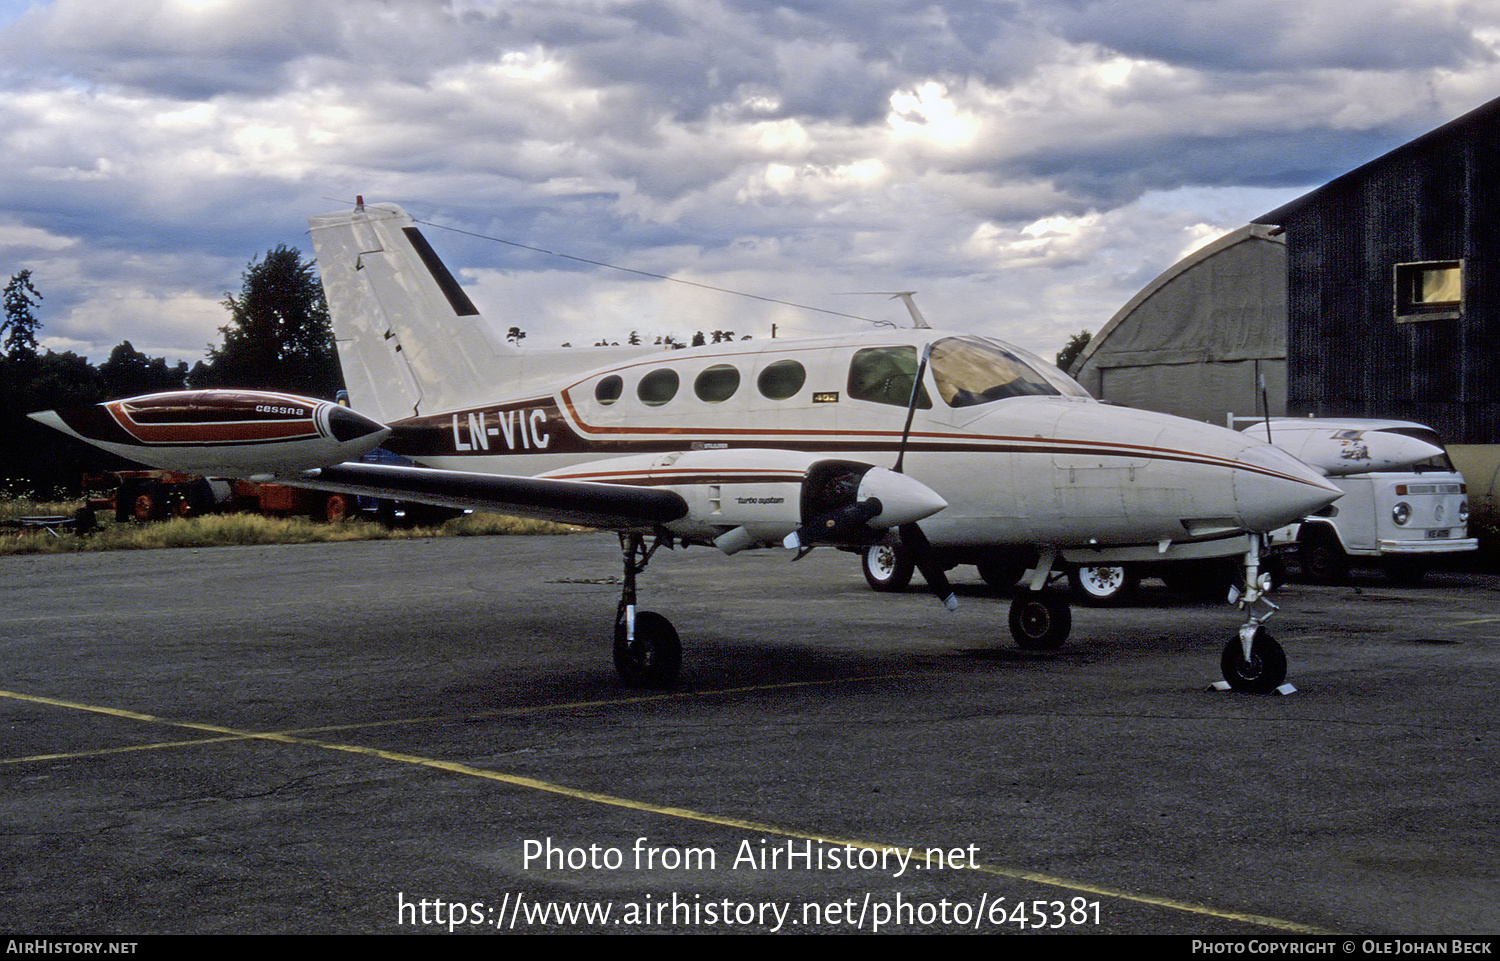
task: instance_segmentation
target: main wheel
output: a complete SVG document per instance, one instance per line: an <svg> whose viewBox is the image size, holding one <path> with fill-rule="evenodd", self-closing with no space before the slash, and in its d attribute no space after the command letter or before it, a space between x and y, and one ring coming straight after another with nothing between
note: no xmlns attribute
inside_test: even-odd
<svg viewBox="0 0 1500 961"><path fill-rule="evenodd" d="M1272 692L1285 681L1287 662L1283 647L1263 628L1257 628L1252 641L1250 659L1246 662L1239 637L1232 638L1225 647L1221 657L1221 672L1234 691L1263 694Z"/></svg>
<svg viewBox="0 0 1500 961"><path fill-rule="evenodd" d="M1075 567L1069 571L1069 579L1075 597L1087 605L1099 607L1118 605L1125 602L1139 586L1139 575L1132 569L1123 565L1095 565Z"/></svg>
<svg viewBox="0 0 1500 961"><path fill-rule="evenodd" d="M654 612L641 611L635 614L634 640L627 640L624 620L616 622L613 659L623 683L633 687L666 687L677 678L681 661L681 648L678 634L668 618Z"/></svg>
<svg viewBox="0 0 1500 961"><path fill-rule="evenodd" d="M905 590L911 581L915 565L910 552L903 547L894 545L876 545L866 549L862 557L862 569L866 580L874 590L884 592L897 592Z"/></svg>
<svg viewBox="0 0 1500 961"><path fill-rule="evenodd" d="M1039 591L1026 590L1019 593L1012 604L1009 616L1009 627L1015 641L1021 648L1031 650L1055 650L1063 644L1071 630L1071 611L1065 596L1054 590L1044 589Z"/></svg>

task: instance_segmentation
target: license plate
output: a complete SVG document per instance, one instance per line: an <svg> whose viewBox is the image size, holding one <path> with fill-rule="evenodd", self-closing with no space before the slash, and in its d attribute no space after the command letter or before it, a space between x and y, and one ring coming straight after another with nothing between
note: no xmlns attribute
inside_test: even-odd
<svg viewBox="0 0 1500 961"><path fill-rule="evenodd" d="M1451 534L1451 529L1428 529L1426 532L1426 538L1430 540L1435 539L1449 539Z"/></svg>

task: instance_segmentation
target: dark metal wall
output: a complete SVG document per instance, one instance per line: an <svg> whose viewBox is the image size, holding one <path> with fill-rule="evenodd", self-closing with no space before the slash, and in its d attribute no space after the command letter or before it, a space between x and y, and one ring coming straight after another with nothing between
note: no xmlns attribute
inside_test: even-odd
<svg viewBox="0 0 1500 961"><path fill-rule="evenodd" d="M1500 101L1496 101L1351 173L1259 220L1284 226L1288 257L1288 411L1296 415L1391 417L1414 420L1436 427L1450 443L1488 444L1500 442L1500 333L1500 269ZM1462 317L1396 322L1395 265L1404 263L1461 260L1465 269Z"/></svg>

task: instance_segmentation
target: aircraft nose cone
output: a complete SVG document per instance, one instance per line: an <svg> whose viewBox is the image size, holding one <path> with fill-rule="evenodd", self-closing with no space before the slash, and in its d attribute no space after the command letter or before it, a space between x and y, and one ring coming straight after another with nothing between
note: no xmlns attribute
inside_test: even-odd
<svg viewBox="0 0 1500 961"><path fill-rule="evenodd" d="M877 467L865 473L858 488L857 499L862 501L872 497L878 498L882 508L881 513L867 521L869 527L878 529L891 528L921 520L947 507L947 501L930 488L907 475Z"/></svg>
<svg viewBox="0 0 1500 961"><path fill-rule="evenodd" d="M1234 473L1234 492L1240 519L1245 528L1252 531L1269 531L1294 523L1328 505L1342 495L1342 491L1328 481L1321 473L1279 448L1266 444L1258 444L1242 449L1237 458L1240 466Z"/></svg>
<svg viewBox="0 0 1500 961"><path fill-rule="evenodd" d="M370 435L380 431L389 431L384 425L349 408L338 405L330 405L328 417L329 431L336 440L347 443Z"/></svg>

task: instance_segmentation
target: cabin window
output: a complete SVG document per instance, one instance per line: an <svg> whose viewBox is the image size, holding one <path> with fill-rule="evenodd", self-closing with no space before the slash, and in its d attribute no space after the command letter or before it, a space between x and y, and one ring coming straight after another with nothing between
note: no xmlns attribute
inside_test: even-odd
<svg viewBox="0 0 1500 961"><path fill-rule="evenodd" d="M1435 261L1395 265L1395 318L1397 322L1406 322L1462 318L1464 281L1462 261Z"/></svg>
<svg viewBox="0 0 1500 961"><path fill-rule="evenodd" d="M913 346L864 348L856 352L850 366L847 390L849 398L903 407L909 406L919 362L917 349ZM924 409L930 409L932 405L924 385L919 391L917 407Z"/></svg>
<svg viewBox="0 0 1500 961"><path fill-rule="evenodd" d="M757 386L762 395L771 400L785 400L797 394L806 383L806 370L800 362L793 360L781 360L772 363L762 370L757 379Z"/></svg>
<svg viewBox="0 0 1500 961"><path fill-rule="evenodd" d="M708 367L697 376L694 383L694 390L697 397L708 403L719 403L725 401L735 393L740 385L741 377L738 369L725 363Z"/></svg>
<svg viewBox="0 0 1500 961"><path fill-rule="evenodd" d="M614 404L621 397L623 386L623 379L617 375L609 375L604 378L596 385L595 396L597 402L606 406Z"/></svg>
<svg viewBox="0 0 1500 961"><path fill-rule="evenodd" d="M661 406L673 399L679 388L679 376L675 370L667 368L652 371L644 376L638 385L637 392L639 399L648 406Z"/></svg>
<svg viewBox="0 0 1500 961"><path fill-rule="evenodd" d="M978 405L1017 396L1055 396L1061 393L1042 373L1013 352L984 338L944 338L933 344L930 360L935 384L941 397L951 407L957 408Z"/></svg>

